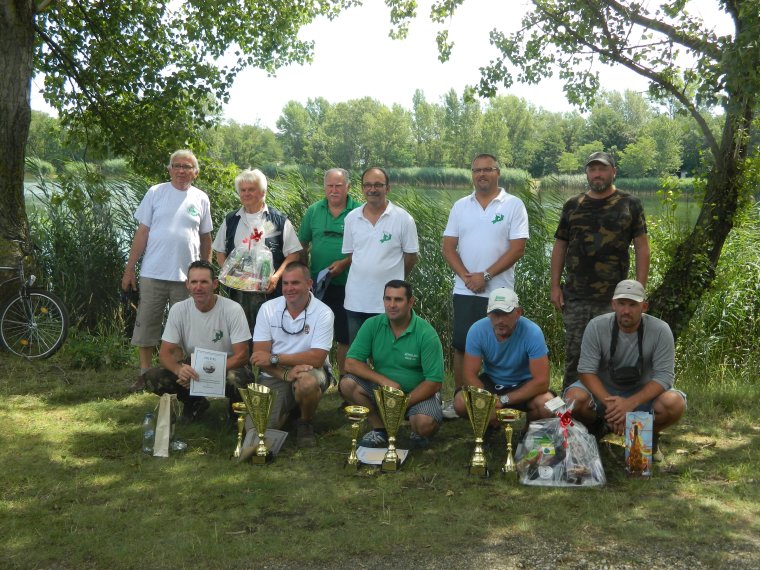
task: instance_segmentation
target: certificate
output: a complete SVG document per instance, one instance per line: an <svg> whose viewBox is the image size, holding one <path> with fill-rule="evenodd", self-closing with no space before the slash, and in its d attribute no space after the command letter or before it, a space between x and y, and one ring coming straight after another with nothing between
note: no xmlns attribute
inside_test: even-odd
<svg viewBox="0 0 760 570"><path fill-rule="evenodd" d="M218 397L225 397L226 371L226 367L227 353L205 349L196 348L191 358L191 366L198 373L199 377L197 380L193 379L190 383L190 396Z"/></svg>

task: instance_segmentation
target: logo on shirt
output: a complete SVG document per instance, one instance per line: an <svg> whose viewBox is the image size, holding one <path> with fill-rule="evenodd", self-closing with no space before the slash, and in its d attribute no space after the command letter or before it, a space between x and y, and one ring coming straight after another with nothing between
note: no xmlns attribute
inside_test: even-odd
<svg viewBox="0 0 760 570"><path fill-rule="evenodd" d="M383 243L388 241L392 238L392 234L385 232L384 232L383 236L380 240L380 243Z"/></svg>
<svg viewBox="0 0 760 570"><path fill-rule="evenodd" d="M407 360L411 361L415 361L419 360L419 355L414 353L410 353L406 352L408 353L404 353L404 359Z"/></svg>
<svg viewBox="0 0 760 570"><path fill-rule="evenodd" d="M216 343L220 341L224 336L224 334L222 330L215 330L212 338L212 342Z"/></svg>
<svg viewBox="0 0 760 570"><path fill-rule="evenodd" d="M196 217L200 217L200 213L196 207L195 205L190 205L187 210L187 213L191 216Z"/></svg>
<svg viewBox="0 0 760 570"><path fill-rule="evenodd" d="M493 224L495 224L504 220L504 215L502 214L496 214L494 218L491 222Z"/></svg>

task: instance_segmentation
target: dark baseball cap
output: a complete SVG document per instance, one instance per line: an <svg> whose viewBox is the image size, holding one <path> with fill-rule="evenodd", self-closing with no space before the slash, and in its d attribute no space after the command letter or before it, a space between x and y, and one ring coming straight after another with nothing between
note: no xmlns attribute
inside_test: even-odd
<svg viewBox="0 0 760 570"><path fill-rule="evenodd" d="M594 162L598 162L611 167L615 168L615 161L611 155L605 152L593 152L588 158L585 165L587 167Z"/></svg>

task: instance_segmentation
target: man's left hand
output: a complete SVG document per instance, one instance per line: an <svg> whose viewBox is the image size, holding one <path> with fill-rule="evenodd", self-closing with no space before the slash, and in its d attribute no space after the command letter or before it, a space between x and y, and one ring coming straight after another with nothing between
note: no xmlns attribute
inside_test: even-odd
<svg viewBox="0 0 760 570"><path fill-rule="evenodd" d="M309 372L315 368L310 365L305 364L301 365L296 365L290 369L287 375L287 382L293 382L297 381L300 377L302 375Z"/></svg>

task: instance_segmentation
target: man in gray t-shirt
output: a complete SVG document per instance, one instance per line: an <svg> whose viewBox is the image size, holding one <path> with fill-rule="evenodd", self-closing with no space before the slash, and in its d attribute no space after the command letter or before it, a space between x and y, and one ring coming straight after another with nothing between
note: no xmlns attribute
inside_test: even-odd
<svg viewBox="0 0 760 570"><path fill-rule="evenodd" d="M175 303L170 310L158 355L162 368L151 368L143 376L147 390L157 394L176 393L177 399L184 403L183 416L192 422L210 406L208 400L203 397L190 395L190 382L199 378L197 371L190 364L190 357L197 348L227 353L225 395L233 402L242 400L237 388L245 387L254 380L248 365L250 331L244 311L239 304L214 293L219 284L212 265L203 259L192 263L188 269L186 286L191 298Z"/></svg>
<svg viewBox="0 0 760 570"><path fill-rule="evenodd" d="M683 392L673 389L674 377L674 342L672 333L666 322L644 313L648 307L644 286L636 280L625 280L618 283L613 295L612 304L613 313L604 314L591 320L584 332L578 369L580 379L568 388L564 396L566 401L575 401L573 416L594 430L607 428L619 435L624 434L626 413L630 411L652 411L654 415L654 432L658 433L681 418L686 408L686 397Z"/></svg>

